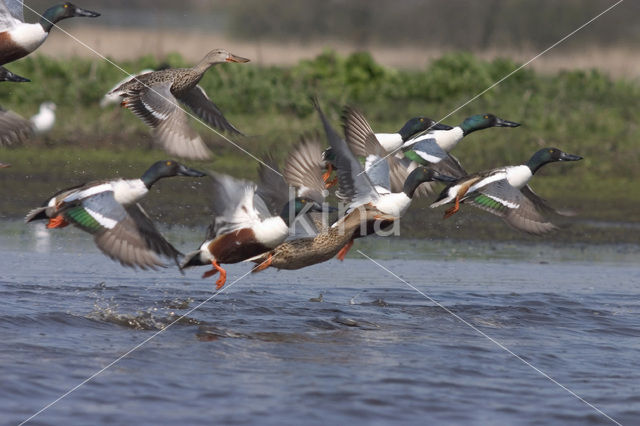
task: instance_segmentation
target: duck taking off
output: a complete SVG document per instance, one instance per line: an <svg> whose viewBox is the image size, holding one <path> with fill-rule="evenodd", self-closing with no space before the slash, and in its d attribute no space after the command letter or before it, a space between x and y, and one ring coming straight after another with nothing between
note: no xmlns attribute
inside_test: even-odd
<svg viewBox="0 0 640 426"><path fill-rule="evenodd" d="M21 58L29 54L35 50L46 40L53 25L64 19L74 17L99 17L100 13L82 9L68 2L50 7L42 15L38 23L30 24L24 22L23 9L23 0L0 0L0 66Z"/></svg>
<svg viewBox="0 0 640 426"><path fill-rule="evenodd" d="M206 238L198 250L186 255L181 264L182 268L193 266L212 265L213 269L204 274L203 278L209 277L219 272L221 277L215 282L218 289L225 285L227 272L219 265L223 263L237 263L269 251L284 241L289 233L289 224L296 216L304 211L322 211L322 207L316 202L308 198L298 197L278 206L276 200L268 200L268 194L274 193L269 188L261 192L253 182L237 179L224 174L210 173L214 186L213 221L208 229Z"/></svg>
<svg viewBox="0 0 640 426"><path fill-rule="evenodd" d="M108 93L119 94L122 99L122 106L129 109L153 129L154 139L170 154L191 159L206 159L210 157L210 152L196 131L189 126L187 116L179 102L188 106L195 115L214 128L234 134L241 135L240 131L228 122L220 110L208 97L198 83L208 69L213 65L228 62L246 63L250 60L232 54L223 49L216 49L211 51L193 68L168 69L139 75Z"/></svg>
<svg viewBox="0 0 640 426"><path fill-rule="evenodd" d="M460 203L466 202L500 217L509 225L524 232L535 234L541 234L557 228L545 216L552 213L567 215L552 208L548 203L533 192L528 183L538 169L547 163L562 161L577 161L583 158L577 155L568 154L556 148L543 148L535 153L526 164L502 167L472 174L459 179L446 187L435 202L431 206L432 208L451 203L455 205L446 211L444 217L448 218L459 210Z"/></svg>
<svg viewBox="0 0 640 426"><path fill-rule="evenodd" d="M165 266L158 256L170 257L177 263L177 258L180 254L159 232L149 217L137 202L146 195L153 184L161 178L177 176L202 177L204 173L187 167L175 161L169 160L156 162L138 179L118 179L98 181L76 186L58 192L41 207L31 210L25 218L25 223L37 220L48 220L47 228L62 228L70 223L85 231L94 235L94 240L99 249L108 256L125 266L155 269L156 266Z"/></svg>

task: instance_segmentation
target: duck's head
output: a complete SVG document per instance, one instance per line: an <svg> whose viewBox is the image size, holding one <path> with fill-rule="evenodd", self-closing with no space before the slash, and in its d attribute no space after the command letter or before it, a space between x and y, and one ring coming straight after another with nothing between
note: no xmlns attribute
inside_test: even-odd
<svg viewBox="0 0 640 426"><path fill-rule="evenodd" d="M492 114L487 113L483 114L477 114L469 117L462 122L460 126L462 129L465 135L477 130L480 130L492 127L516 127L520 126L520 123L510 121L502 119Z"/></svg>
<svg viewBox="0 0 640 426"><path fill-rule="evenodd" d="M144 174L141 178L145 185L149 188L159 179L167 177L179 176L198 177L206 176L206 174L197 170L187 167L180 163L173 160L166 160L164 161L159 161L153 164Z"/></svg>
<svg viewBox="0 0 640 426"><path fill-rule="evenodd" d="M219 48L208 52L201 62L211 65L221 63L227 62L231 62L244 63L249 62L249 59L235 55L231 53L224 49Z"/></svg>
<svg viewBox="0 0 640 426"><path fill-rule="evenodd" d="M405 181L403 191L409 198L413 197L415 191L419 185L425 182L438 181L446 183L455 182L457 179L453 177L445 175L430 168L423 166L419 166L411 172Z"/></svg>
<svg viewBox="0 0 640 426"><path fill-rule="evenodd" d="M65 2L65 3L53 6L48 9L44 12L40 21L43 28L46 32L50 31L52 25L63 19L74 17L96 17L100 16L100 13L82 9L69 2Z"/></svg>
<svg viewBox="0 0 640 426"><path fill-rule="evenodd" d="M428 130L448 130L452 129L452 127L435 121L427 117L414 117L407 121L403 127L398 132L401 136L403 141L406 141L415 135L423 131Z"/></svg>
<svg viewBox="0 0 640 426"><path fill-rule="evenodd" d="M533 174L542 166L548 163L554 162L565 161L577 161L582 159L583 157L577 155L569 154L564 152L559 149L552 147L548 147L540 150L535 153L526 164L531 170Z"/></svg>
<svg viewBox="0 0 640 426"><path fill-rule="evenodd" d="M295 199L291 200L284 206L282 211L280 215L285 222L289 223L290 218L292 221L296 216L310 212L322 212L323 210L322 205L315 201L307 197L296 197Z"/></svg>

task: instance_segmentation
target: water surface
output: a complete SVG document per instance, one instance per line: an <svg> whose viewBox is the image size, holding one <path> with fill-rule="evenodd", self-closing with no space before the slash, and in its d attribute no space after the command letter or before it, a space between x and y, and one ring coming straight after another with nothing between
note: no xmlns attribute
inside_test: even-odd
<svg viewBox="0 0 640 426"><path fill-rule="evenodd" d="M354 424L608 424L606 418L395 277L355 252L343 264L335 260L298 271L269 271L236 280L249 270L246 265L230 265L227 290L213 298L34 419L33 424ZM356 246L421 291L620 422L634 425L640 417L640 275L638 246L489 243L396 240L359 241ZM175 267L156 271L136 271L124 268L100 254L88 235L70 228L56 232L9 222L0 228L0 336L1 424L17 424L214 294L213 279L199 279L204 267L181 276ZM199 234L174 228L167 235L185 252L199 244Z"/></svg>

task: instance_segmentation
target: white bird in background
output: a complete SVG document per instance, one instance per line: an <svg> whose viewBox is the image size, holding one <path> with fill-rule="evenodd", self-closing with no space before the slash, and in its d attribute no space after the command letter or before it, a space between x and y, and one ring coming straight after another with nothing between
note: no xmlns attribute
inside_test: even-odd
<svg viewBox="0 0 640 426"><path fill-rule="evenodd" d="M115 85L104 95L99 104L102 109L110 105L117 104L121 103L121 95L110 92L139 75L145 74L154 71L154 69L143 69L134 75L130 75L120 81Z"/></svg>
<svg viewBox="0 0 640 426"><path fill-rule="evenodd" d="M33 128L36 134L41 134L49 132L53 127L55 123L55 115L56 105L52 102L48 101L41 104L38 113L30 118Z"/></svg>

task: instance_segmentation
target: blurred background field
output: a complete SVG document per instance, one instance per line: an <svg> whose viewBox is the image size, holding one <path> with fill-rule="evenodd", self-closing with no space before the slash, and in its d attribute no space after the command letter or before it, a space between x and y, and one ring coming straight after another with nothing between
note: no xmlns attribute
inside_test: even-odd
<svg viewBox="0 0 640 426"><path fill-rule="evenodd" d="M577 210L579 220L561 237L585 241L636 241L640 191L635 183L640 175L637 108L640 97L640 55L638 51L640 4L625 2L562 44L455 113L447 116L462 104L613 3L596 0L567 2L499 0L484 2L446 1L299 1L292 3L277 1L121 1L103 2L86 0L80 6L102 12L103 16L89 24L81 19L63 21L62 27L130 73L167 63L173 67L190 66L212 48L222 47L253 60L248 64L230 64L214 67L200 83L229 119L248 136L233 141L258 157L270 151L282 160L301 134L321 129L307 97L318 94L337 127L341 106L352 103L363 111L376 131L395 131L411 116L424 115L455 125L471 114L489 112L524 125L514 130L493 129L471 135L453 152L469 171L524 162L538 148L552 145L586 158L577 164L547 166L533 181L534 189L558 207ZM0 160L14 165L0 174L0 217L17 218L58 189L87 180L118 175L134 177L165 154L153 147L148 129L128 111L115 107L101 109L98 103L103 94L124 76L123 72L58 30L37 53L7 66L11 70L34 80L29 84L0 84L0 105L27 117L35 113L41 101L53 100L58 106L55 130L20 147L0 149ZM499 220L474 210L444 222L422 202L410 211L404 223L414 236L445 236L470 238L528 238L505 228ZM207 195L200 182L161 182L145 203L153 215L168 222L204 226L208 220ZM206 128L196 126L216 156L210 162L193 162L193 166L253 178L257 167L254 160ZM49 3L36 0L27 4L41 12ZM439 226L425 227L425 218Z"/></svg>

